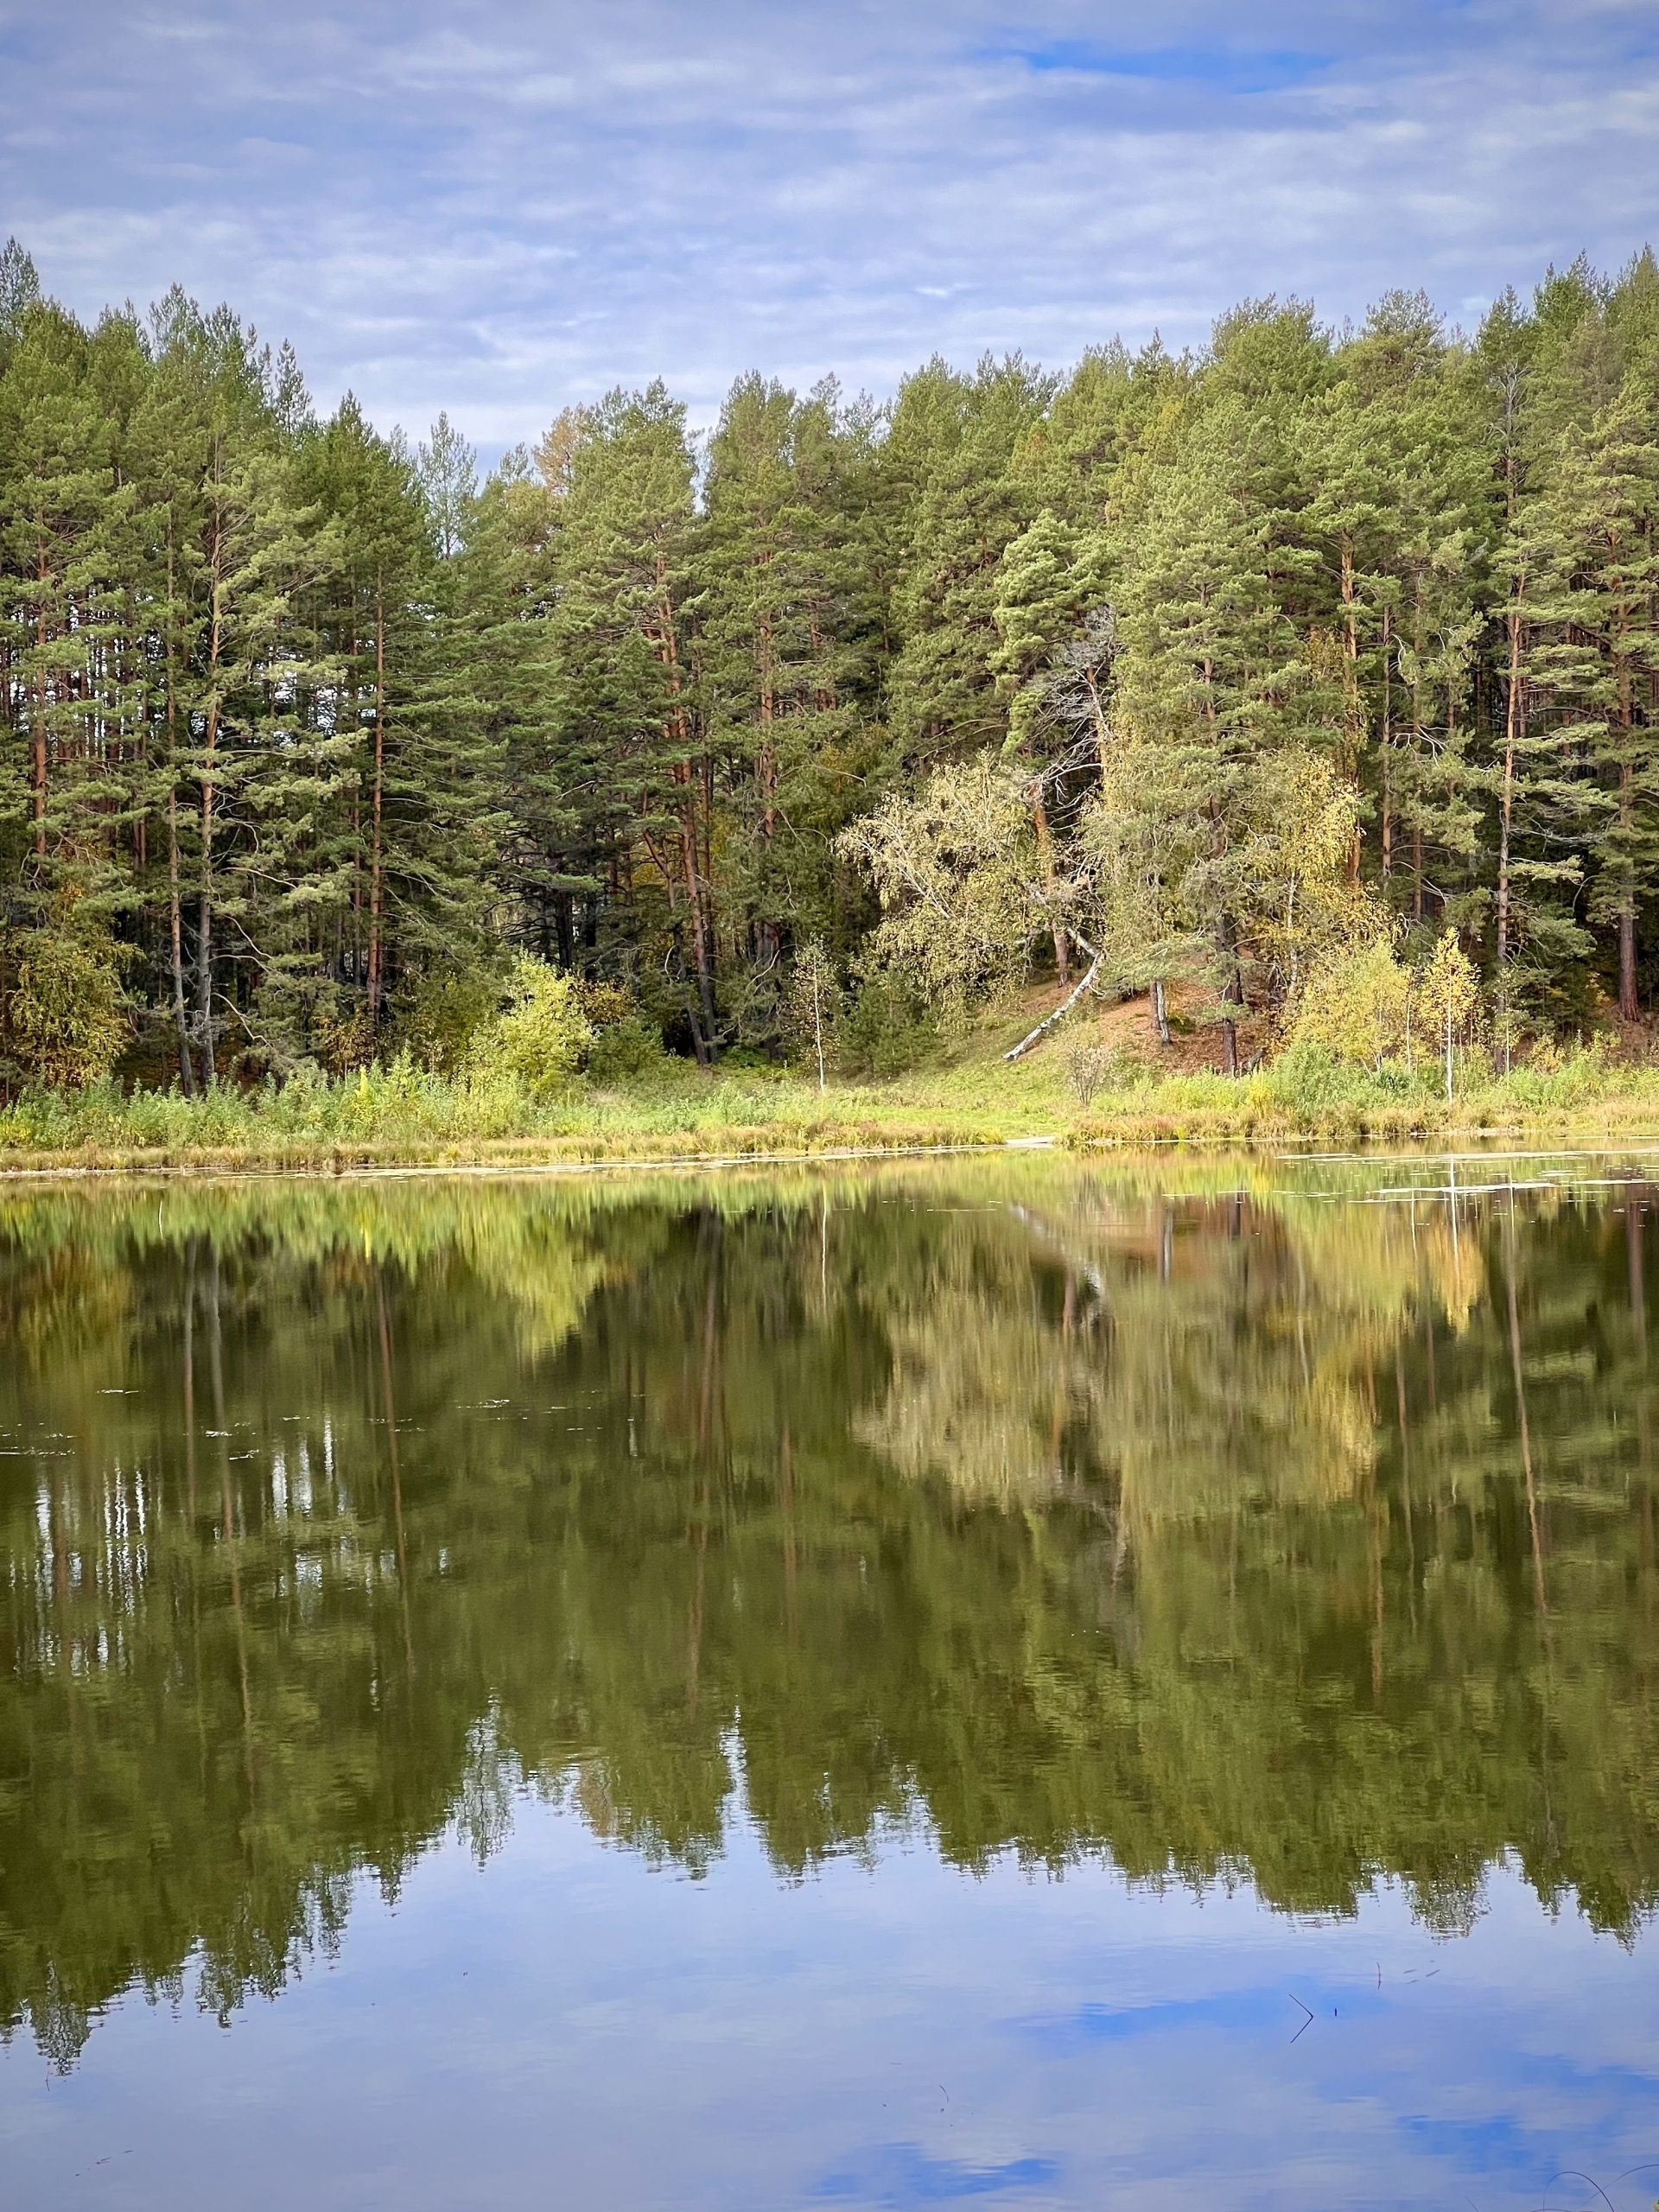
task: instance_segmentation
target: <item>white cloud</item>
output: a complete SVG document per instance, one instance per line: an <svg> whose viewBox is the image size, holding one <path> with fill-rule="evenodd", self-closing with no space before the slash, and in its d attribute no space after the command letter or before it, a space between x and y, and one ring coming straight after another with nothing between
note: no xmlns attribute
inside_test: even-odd
<svg viewBox="0 0 1659 2212"><path fill-rule="evenodd" d="M422 426L442 404L486 444L533 434L564 400L662 372L705 416L744 366L881 389L936 348L961 359L1007 346L1058 361L1114 333L1192 341L1241 293L1294 290L1338 320L1393 284L1421 284L1457 313L1584 250L1617 264L1659 226L1659 53L1645 5L1478 0L1465 7L1272 0L1245 13L1205 0L927 5L684 5L497 0L333 10L300 0L283 10L188 0L146 17L105 0L83 0L71 42L57 8L26 0L0 23L0 202L55 289L82 310L182 282L296 339L320 396L353 385L378 419Z"/></svg>

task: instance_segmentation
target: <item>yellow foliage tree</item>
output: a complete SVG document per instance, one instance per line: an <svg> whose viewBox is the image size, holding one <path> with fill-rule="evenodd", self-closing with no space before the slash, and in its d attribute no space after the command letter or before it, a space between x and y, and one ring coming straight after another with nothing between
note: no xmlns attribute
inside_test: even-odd
<svg viewBox="0 0 1659 2212"><path fill-rule="evenodd" d="M538 959L524 955L513 965L505 1009L474 1035L468 1062L474 1073L509 1075L531 1098L546 1099L561 1090L582 1066L592 1039L593 1030L582 1007L575 982Z"/></svg>
<svg viewBox="0 0 1659 2212"><path fill-rule="evenodd" d="M1431 1027L1441 1039L1444 1058L1446 1093L1448 1103L1453 1096L1454 1047L1465 1036L1479 1004L1479 983L1476 970L1459 944L1455 931L1447 930L1439 941L1418 978L1414 996L1426 1027Z"/></svg>
<svg viewBox="0 0 1659 2212"><path fill-rule="evenodd" d="M880 896L884 915L869 944L875 962L901 973L927 998L957 1014L1023 974L1035 939L1053 923L1059 891L1050 894L1036 844L1031 802L1024 781L984 753L964 766L935 770L914 800L895 796L841 833L836 849L867 872Z"/></svg>
<svg viewBox="0 0 1659 2212"><path fill-rule="evenodd" d="M1292 1043L1317 1045L1340 1060L1363 1065L1379 1074L1386 1060L1409 1050L1412 976L1397 958L1390 935L1381 931L1359 944L1325 955L1305 980L1294 1018Z"/></svg>

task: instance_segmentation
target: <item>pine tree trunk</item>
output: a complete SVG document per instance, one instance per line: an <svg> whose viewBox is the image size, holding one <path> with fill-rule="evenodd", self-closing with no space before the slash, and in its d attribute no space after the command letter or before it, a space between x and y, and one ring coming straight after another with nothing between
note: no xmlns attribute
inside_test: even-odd
<svg viewBox="0 0 1659 2212"><path fill-rule="evenodd" d="M1630 756L1633 720L1627 674L1621 670L1618 716L1621 741L1618 783L1618 817L1621 836L1624 881L1620 888L1618 916L1619 1006L1621 1019L1630 1023L1637 1020L1639 1010L1637 992L1635 890L1629 850L1634 804L1634 766Z"/></svg>
<svg viewBox="0 0 1659 2212"><path fill-rule="evenodd" d="M46 606L46 587L50 576L47 556L43 548L37 563L37 576L41 595L36 620L36 643L42 659L36 685L36 715L32 737L32 798L35 861L44 862L47 852L46 816L48 791L48 682L43 658L48 634Z"/></svg>
<svg viewBox="0 0 1659 2212"><path fill-rule="evenodd" d="M1636 925L1632 892L1628 887L1621 893L1621 909L1618 918L1619 967L1619 1003L1621 1018L1627 1022L1635 1022L1639 1017L1636 964Z"/></svg>
<svg viewBox="0 0 1659 2212"><path fill-rule="evenodd" d="M370 923L368 961L368 1007L372 1037L378 1028L382 988L382 830L384 782L385 674L383 575L376 574L376 690L372 827Z"/></svg>
<svg viewBox="0 0 1659 2212"><path fill-rule="evenodd" d="M659 555L657 566L658 604L654 644L668 678L671 706L666 734L679 753L671 773L683 792L680 823L682 857L703 1027L701 1039L695 1019L691 1026L700 1063L711 1065L718 1058L711 934L699 866L695 783L688 754L690 736L681 679L674 612L665 561Z"/></svg>
<svg viewBox="0 0 1659 2212"><path fill-rule="evenodd" d="M1511 846L1516 758L1519 739L1522 703L1522 616L1513 610L1508 619L1510 648L1505 739L1500 800L1500 834L1497 894L1497 965L1500 989L1503 989L1510 955L1511 906Z"/></svg>
<svg viewBox="0 0 1659 2212"><path fill-rule="evenodd" d="M204 1090L211 1091L215 1086L216 1074L212 1017L212 937L213 917L212 898L204 870L204 884L200 900L198 931L196 1029L201 1060L200 1081ZM204 794L202 814L204 834L211 834L211 798Z"/></svg>
<svg viewBox="0 0 1659 2212"><path fill-rule="evenodd" d="M711 1063L718 1056L715 1039L716 1018L709 931L697 861L695 802L688 792L682 820L682 852L701 1007L708 1055Z"/></svg>
<svg viewBox="0 0 1659 2212"><path fill-rule="evenodd" d="M778 766L772 733L776 714L776 690L770 629L764 622L759 628L756 655L760 731L756 767L760 806L760 830L767 851L775 834L777 814ZM764 966L774 965L781 952L779 924L771 912L762 912L758 928L759 946ZM761 891L764 903L772 898L771 867L763 865Z"/></svg>
<svg viewBox="0 0 1659 2212"><path fill-rule="evenodd" d="M1391 876L1394 836L1394 806L1392 746L1392 706L1389 652L1391 637L1390 616L1385 608L1382 620L1382 679L1383 695L1379 739L1381 777L1381 872L1385 882Z"/></svg>
<svg viewBox="0 0 1659 2212"><path fill-rule="evenodd" d="M213 1018L213 843L215 809L214 771L220 706L217 692L222 644L221 543L216 524L214 544L208 660L210 701L205 735L200 806L201 873L197 959L197 1027L203 1090L211 1091L217 1084Z"/></svg>
<svg viewBox="0 0 1659 2212"><path fill-rule="evenodd" d="M168 844L170 957L174 1017L178 1046L181 1090L187 1098L194 1097L195 1091L185 990L176 791L170 782L168 800Z"/></svg>
<svg viewBox="0 0 1659 2212"><path fill-rule="evenodd" d="M166 644L167 657L168 843L169 947L174 1017L179 1055L181 1088L185 1097L193 1098L196 1091L187 1009L182 943L181 879L178 825L176 753L176 702L173 670L175 572L172 514L168 509L167 582L168 600Z"/></svg>

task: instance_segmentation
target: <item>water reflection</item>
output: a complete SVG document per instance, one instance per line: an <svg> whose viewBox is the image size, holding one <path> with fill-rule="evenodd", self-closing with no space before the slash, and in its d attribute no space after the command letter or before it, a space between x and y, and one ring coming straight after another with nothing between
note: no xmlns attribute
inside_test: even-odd
<svg viewBox="0 0 1659 2212"><path fill-rule="evenodd" d="M1245 1874L1275 1906L1339 1915L1389 1877L1431 1929L1465 1929L1506 1853L1539 1897L1629 1940L1656 1898L1653 1468L1643 1180L1449 1192L1433 1162L1384 1200L1377 1170L1217 1163L1180 1168L1020 1162L717 1181L246 1185L12 1195L0 1224L0 2016L68 2069L115 1993L177 1993L188 1961L221 2016L339 1942L363 1869L393 1896L428 1842L455 1824L487 1856L525 1780L603 1837L699 1874L727 1841L737 1783L773 1868L789 1877L921 1825L952 1863L1068 1863L1091 1853L1153 1884Z"/></svg>

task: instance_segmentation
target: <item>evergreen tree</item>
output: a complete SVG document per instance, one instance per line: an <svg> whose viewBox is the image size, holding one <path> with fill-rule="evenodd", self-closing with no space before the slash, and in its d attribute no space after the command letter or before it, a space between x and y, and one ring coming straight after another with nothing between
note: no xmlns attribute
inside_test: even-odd
<svg viewBox="0 0 1659 2212"><path fill-rule="evenodd" d="M1203 984L1220 1026L1229 1068L1238 1066L1237 1026L1255 993L1286 988L1268 950L1274 908L1297 871L1284 841L1307 810L1297 797L1309 786L1309 747L1323 737L1327 689L1304 654L1304 613L1317 563L1300 539L1291 427L1300 402L1324 381L1325 349L1303 314L1243 315L1218 332L1217 395L1192 403L1149 453L1123 519L1116 709L1118 740L1092 832L1109 880L1141 887L1121 912L1160 967L1173 961Z"/></svg>
<svg viewBox="0 0 1659 2212"><path fill-rule="evenodd" d="M1431 899L1444 911L1467 874L1478 830L1465 709L1469 666L1481 619L1475 598L1484 471L1447 376L1446 348L1426 300L1395 296L1373 311L1360 338L1337 354L1338 379L1304 410L1300 435L1308 499L1306 524L1324 557L1340 695L1338 748L1343 768L1375 808L1374 864L1383 895L1422 923Z"/></svg>
<svg viewBox="0 0 1659 2212"><path fill-rule="evenodd" d="M836 449L842 435L833 394L817 394L806 402L753 377L734 387L710 445L707 483L707 533L699 563L698 656L709 745L722 772L728 899L742 918L735 951L749 1027L776 1033L783 961L791 942L832 921L829 841L849 812L848 763L855 724L843 696L849 672L842 588L844 529L836 499Z"/></svg>
<svg viewBox="0 0 1659 2212"><path fill-rule="evenodd" d="M42 296L33 261L15 240L0 255L0 1006L12 1026L11 1077L98 1065L124 1023L124 1076L199 1087L317 1057L339 1068L391 1049L439 981L486 1004L515 951L631 990L643 1015L707 1065L733 1043L778 1052L789 1043L797 950L815 938L836 973L875 973L897 926L858 855L979 824L940 877L984 916L1007 893L1008 943L939 961L994 988L1046 951L1069 990L1079 950L1130 983L1187 982L1230 1065L1345 928L1362 946L1397 921L1419 958L1449 928L1483 969L1507 1049L1518 1024L1587 1016L1607 994L1633 1020L1659 966L1659 267L1645 251L1609 279L1582 261L1496 303L1471 342L1446 334L1421 295L1393 294L1339 337L1299 302L1245 302L1195 355L1101 347L1060 378L1011 355L963 373L931 360L886 406L741 378L703 448L661 384L562 412L533 456L516 451L480 486L474 453L446 414L413 452L347 399L319 423L292 352L173 290L143 324L126 310L87 328ZM70 976L86 979L86 1046L52 1044Z"/></svg>
<svg viewBox="0 0 1659 2212"><path fill-rule="evenodd" d="M990 664L998 645L995 620L1000 563L1005 549L1033 518L1032 488L1011 467L1014 450L1052 397L1053 383L1015 354L999 362L987 356L971 378L956 375L937 360L900 388L883 452L883 471L896 551L892 607L896 650L887 683L887 712L908 762L965 753L1006 735L1006 709L998 696Z"/></svg>
<svg viewBox="0 0 1659 2212"><path fill-rule="evenodd" d="M696 592L694 462L683 408L658 384L639 394L613 393L576 427L558 519L553 640L559 659L560 752L571 751L564 787L582 789L584 813L613 825L611 842L631 906L641 968L676 978L678 1012L701 1062L713 1061L719 1049L712 761L706 745L688 603ZM546 887L556 897L571 888L557 868Z"/></svg>
<svg viewBox="0 0 1659 2212"><path fill-rule="evenodd" d="M1616 931L1617 1001L1626 1021L1637 1018L1637 924L1638 904L1659 861L1659 733L1653 725L1659 696L1659 639L1653 616L1659 594L1659 438L1651 388L1631 378L1585 431L1567 428L1548 485L1531 505L1515 556L1524 563L1531 645L1526 674L1538 734L1529 741L1549 764L1549 786L1559 816L1580 818L1588 918Z"/></svg>
<svg viewBox="0 0 1659 2212"><path fill-rule="evenodd" d="M432 431L430 442L417 447L414 470L424 494L439 556L446 561L452 559L464 544L470 512L478 492L477 453L449 421L446 412L441 411Z"/></svg>

